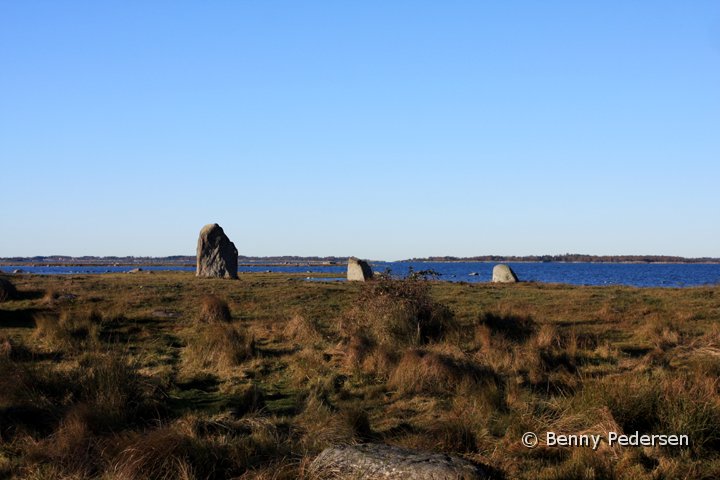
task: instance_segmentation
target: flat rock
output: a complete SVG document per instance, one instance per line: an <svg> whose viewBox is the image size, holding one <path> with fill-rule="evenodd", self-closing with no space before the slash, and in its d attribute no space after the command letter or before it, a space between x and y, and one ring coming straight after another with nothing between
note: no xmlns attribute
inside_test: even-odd
<svg viewBox="0 0 720 480"><path fill-rule="evenodd" d="M208 224L203 227L199 235L197 247L197 261L196 276L201 277L209 277L237 279L238 256L238 252L234 244L225 234L222 228L217 224Z"/></svg>
<svg viewBox="0 0 720 480"><path fill-rule="evenodd" d="M350 257L348 260L347 279L349 281L365 281L369 280L373 278L373 272L371 268L367 262L363 260L360 260L354 257Z"/></svg>
<svg viewBox="0 0 720 480"><path fill-rule="evenodd" d="M338 446L325 449L310 465L310 475L321 479L356 480L384 479L389 480L402 479L425 480L476 480L493 478L491 468L451 455L424 452L380 444L358 444L360 445Z"/></svg>
<svg viewBox="0 0 720 480"><path fill-rule="evenodd" d="M494 266L492 274L492 283L514 283L518 282L518 278L515 273L508 265L503 264L499 264Z"/></svg>

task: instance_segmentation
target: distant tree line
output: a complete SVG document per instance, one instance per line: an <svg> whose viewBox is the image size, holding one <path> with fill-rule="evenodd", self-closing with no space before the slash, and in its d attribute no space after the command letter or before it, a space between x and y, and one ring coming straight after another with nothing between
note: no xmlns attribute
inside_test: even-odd
<svg viewBox="0 0 720 480"><path fill-rule="evenodd" d="M195 264L196 259L195 255L178 255L161 257L135 256L87 256L75 257L63 255L49 255L47 256L19 257L10 257L0 258L0 263L9 264L29 263L34 264L50 264L99 265L113 264L126 265L146 265L150 264L171 265ZM348 257L338 257L334 256L320 257L285 256L253 257L240 255L238 259L240 264L283 264L306 263L324 264L345 263Z"/></svg>
<svg viewBox="0 0 720 480"><path fill-rule="evenodd" d="M621 255L603 256L567 253L560 255L542 255L520 256L487 255L468 257L444 256L435 256L420 258L412 258L405 261L420 262L572 262L607 263L720 263L720 258L709 257L691 258L675 256L653 255ZM197 258L193 255L180 255L160 257L110 256L88 256L76 257L60 255L0 258L0 263L9 264L29 263L34 264L58 264L103 265L111 264L128 265L193 265ZM240 264L344 264L348 257L326 256L327 257L281 256L253 257L240 255L238 259Z"/></svg>
<svg viewBox="0 0 720 480"><path fill-rule="evenodd" d="M583 254L573 254L567 253L560 255L546 255L512 256L490 255L467 257L441 256L409 259L408 261L423 262L572 262L595 263L720 263L720 258L709 257L689 258L677 256L653 255L617 255L603 256Z"/></svg>

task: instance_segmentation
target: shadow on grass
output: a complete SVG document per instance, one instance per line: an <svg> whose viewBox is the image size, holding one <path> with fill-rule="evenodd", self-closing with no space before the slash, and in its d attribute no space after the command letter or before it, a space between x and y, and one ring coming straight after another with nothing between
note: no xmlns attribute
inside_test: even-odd
<svg viewBox="0 0 720 480"><path fill-rule="evenodd" d="M488 327L494 333L499 334L512 341L520 343L529 339L538 329L536 322L529 316L524 316L509 314L498 314L490 312L485 312L479 318L478 324Z"/></svg>
<svg viewBox="0 0 720 480"><path fill-rule="evenodd" d="M28 309L16 310L0 310L0 328L35 328L36 324L33 317L44 310L33 308Z"/></svg>
<svg viewBox="0 0 720 480"><path fill-rule="evenodd" d="M44 297L46 293L44 290L18 290L17 295L17 300L35 300L40 299Z"/></svg>

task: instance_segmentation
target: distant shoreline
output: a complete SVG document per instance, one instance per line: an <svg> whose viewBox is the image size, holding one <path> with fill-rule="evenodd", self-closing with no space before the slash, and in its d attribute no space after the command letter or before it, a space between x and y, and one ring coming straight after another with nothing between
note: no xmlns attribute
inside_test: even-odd
<svg viewBox="0 0 720 480"><path fill-rule="evenodd" d="M640 256L628 255L606 256L572 255L562 255L560 256L535 256L517 257L487 256L456 258L452 257L436 257L416 258L392 261L378 260L368 260L372 263L543 263L584 263L607 264L720 264L720 258L689 258L666 256ZM148 266L161 266L192 267L196 265L194 256L153 257L75 257L57 256L39 257L12 257L0 258L0 266L30 266L34 267L53 266L71 267L92 266L125 266L129 267ZM290 256L268 257L250 257L240 256L238 266L344 266L348 257L300 257Z"/></svg>

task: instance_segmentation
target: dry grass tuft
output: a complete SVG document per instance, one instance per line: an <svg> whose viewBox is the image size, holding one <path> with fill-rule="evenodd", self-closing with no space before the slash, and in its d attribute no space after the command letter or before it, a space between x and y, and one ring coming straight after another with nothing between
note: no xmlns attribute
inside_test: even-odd
<svg viewBox="0 0 720 480"><path fill-rule="evenodd" d="M234 324L222 323L211 323L203 325L196 325L191 336L187 339L187 345L184 351L184 359L189 365L201 368L210 368L229 369L235 367L255 354L255 344L253 336L248 336L242 328Z"/></svg>
<svg viewBox="0 0 720 480"><path fill-rule="evenodd" d="M497 387L498 380L495 374L490 370L462 359L458 359L430 351L411 349L404 353L388 381L388 386L403 394L448 394L463 389L471 390L477 387L481 388L490 385Z"/></svg>
<svg viewBox="0 0 720 480"><path fill-rule="evenodd" d="M344 410L338 410L329 404L322 397L315 395L310 395L307 399L303 410L296 418L296 425L303 431L300 443L305 454L317 454L325 448L335 445L352 443L365 440L372 436L372 431L367 414L364 410L355 407Z"/></svg>
<svg viewBox="0 0 720 480"><path fill-rule="evenodd" d="M207 295L202 298L200 313L198 320L203 323L227 323L232 321L232 316L228 304L223 300L213 295Z"/></svg>
<svg viewBox="0 0 720 480"><path fill-rule="evenodd" d="M657 349L662 351L666 351L681 344L683 340L679 327L674 322L665 319L651 318L640 328L639 335Z"/></svg>
<svg viewBox="0 0 720 480"><path fill-rule="evenodd" d="M287 323L283 331L283 336L288 339L294 342L305 345L311 345L322 341L323 337L316 323L312 320L300 314L295 314Z"/></svg>
<svg viewBox="0 0 720 480"><path fill-rule="evenodd" d="M203 449L198 445L194 445L191 438L171 427L161 427L147 432L131 434L122 439L116 448L120 451L112 459L107 470L111 478L118 480L172 479L187 480L206 477L197 476L203 472L208 473L213 471L212 463L214 459L211 453ZM205 467L200 470L199 465Z"/></svg>
<svg viewBox="0 0 720 480"><path fill-rule="evenodd" d="M59 316L52 314L39 314L34 317L35 323L34 337L45 342L51 348L63 351L77 351L97 348L99 344L101 317L93 311L86 315L72 314L63 311Z"/></svg>

